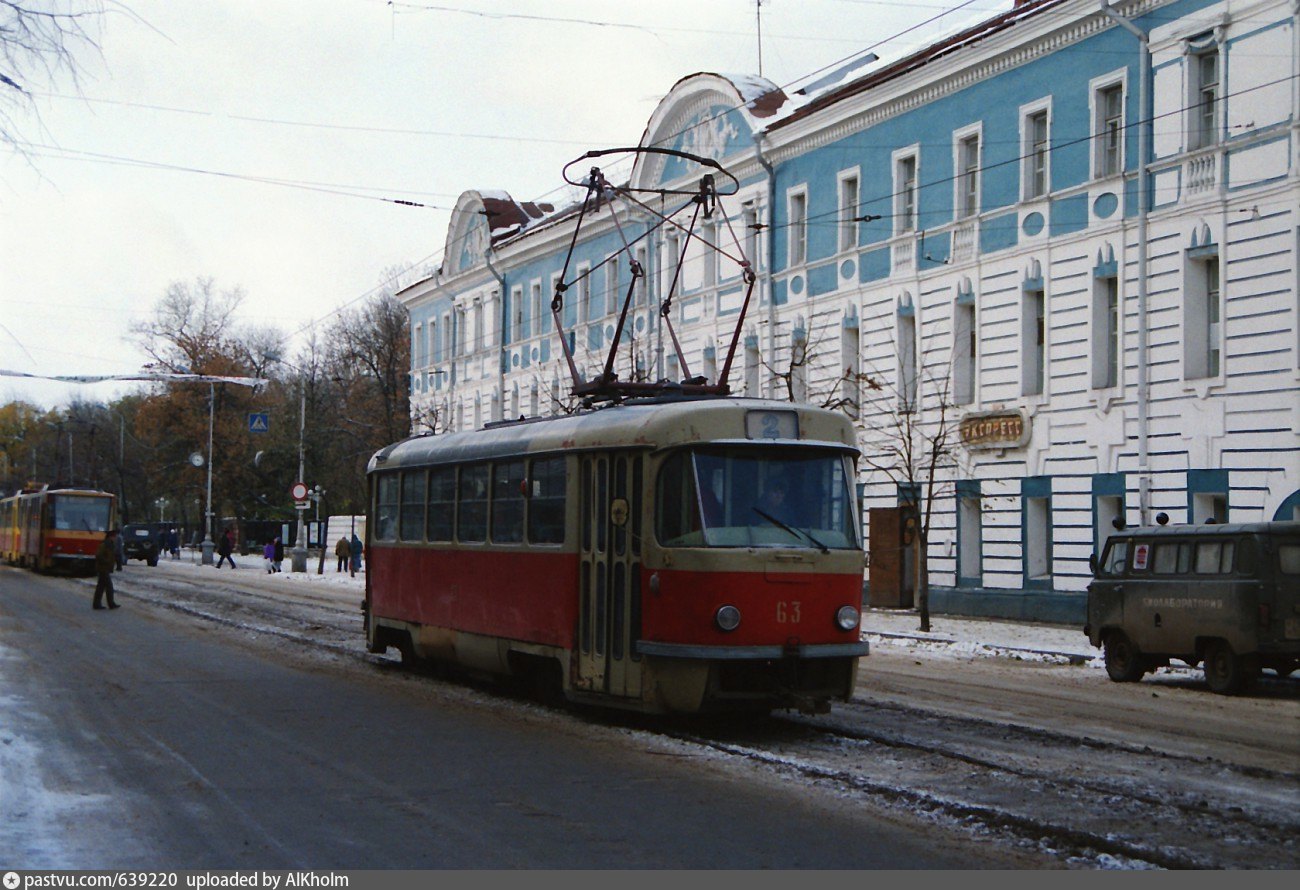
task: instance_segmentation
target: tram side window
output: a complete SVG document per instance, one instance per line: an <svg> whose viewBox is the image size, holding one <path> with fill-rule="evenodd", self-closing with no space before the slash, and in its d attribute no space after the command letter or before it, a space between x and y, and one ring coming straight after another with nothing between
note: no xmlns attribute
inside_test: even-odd
<svg viewBox="0 0 1300 890"><path fill-rule="evenodd" d="M533 460L528 480L529 490L528 517L528 539L530 543L555 544L563 543L565 527L566 461L564 457Z"/></svg>
<svg viewBox="0 0 1300 890"><path fill-rule="evenodd" d="M523 495L524 461L513 461L493 465L491 524L492 540L498 543L517 543L523 541L524 523L524 500Z"/></svg>
<svg viewBox="0 0 1300 890"><path fill-rule="evenodd" d="M402 476L398 537L403 541L423 541L426 476L425 471L407 471Z"/></svg>
<svg viewBox="0 0 1300 890"><path fill-rule="evenodd" d="M487 464L465 466L461 469L459 491L459 505L457 521L457 537L460 542L485 542L487 533L489 468Z"/></svg>
<svg viewBox="0 0 1300 890"><path fill-rule="evenodd" d="M396 537L397 522L399 503L399 476L395 473L380 475L377 480L377 487L375 513L376 520L375 539L382 541L393 541Z"/></svg>
<svg viewBox="0 0 1300 890"><path fill-rule="evenodd" d="M665 461L657 479L656 514L656 534L662 545L669 546L700 545L703 541L700 532L700 523L693 468L689 453L678 452ZM687 535L693 535L689 541Z"/></svg>
<svg viewBox="0 0 1300 890"><path fill-rule="evenodd" d="M431 470L429 476L429 500L427 516L427 540L434 542L451 542L454 537L454 528L456 493L456 476L454 467L446 467Z"/></svg>

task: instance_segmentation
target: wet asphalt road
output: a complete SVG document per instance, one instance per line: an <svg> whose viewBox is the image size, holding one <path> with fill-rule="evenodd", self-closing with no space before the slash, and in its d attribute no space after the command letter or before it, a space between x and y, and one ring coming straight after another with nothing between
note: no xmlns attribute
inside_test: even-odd
<svg viewBox="0 0 1300 890"><path fill-rule="evenodd" d="M3 868L223 869L346 868L957 868L1050 866L1054 863L879 815L801 785L739 775L695 755L665 750L630 731L601 729L525 704L509 703L361 661L308 655L281 640L207 625L121 594L119 611L90 611L92 585L0 567L0 836L17 861L0 863Z"/></svg>

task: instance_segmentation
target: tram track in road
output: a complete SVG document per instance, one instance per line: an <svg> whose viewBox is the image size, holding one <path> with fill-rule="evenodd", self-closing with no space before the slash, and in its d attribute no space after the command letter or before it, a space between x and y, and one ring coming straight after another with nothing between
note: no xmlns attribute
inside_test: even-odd
<svg viewBox="0 0 1300 890"><path fill-rule="evenodd" d="M775 716L766 728L737 726L707 735L680 729L671 734L681 742L700 745L783 775L818 784L836 793L923 813L977 834L986 833L1052 850L1073 863L1143 865L1173 869L1295 867L1300 860L1295 841L1300 822L1293 815L1295 775L1273 774L1272 807L1247 809L1231 792L1242 793L1239 776L1228 790L1218 790L1223 764L1176 757L1160 768L1161 753L1152 751L1124 752L1124 746L1089 747L1064 734L953 717L956 729L937 734L923 718L908 727L908 718L925 716L894 706L884 719L902 729L873 728L869 722L880 719L871 705L840 705L830 717ZM1135 754L1152 762L1114 764L1113 757ZM1105 769L1134 774L1114 781L1105 777ZM1079 749L1098 759L1092 764L1079 761ZM981 746L997 748L999 753L972 753ZM1201 774L1187 777L1194 766Z"/></svg>
<svg viewBox="0 0 1300 890"><path fill-rule="evenodd" d="M1207 757L1133 739L1108 739L1024 720L937 711L931 706L856 698L821 716L778 715L766 720L736 722L661 720L577 709L566 713L585 724L631 727L743 770L758 769L780 781L795 780L845 799L911 814L981 838L1044 851L1082 867L1245 868L1300 866L1300 822L1294 804L1300 773ZM374 665L393 666L396 660L365 651L360 610L339 594L234 584L222 578L194 581L176 576L152 578L125 587L127 596L207 622L292 643L308 650Z"/></svg>

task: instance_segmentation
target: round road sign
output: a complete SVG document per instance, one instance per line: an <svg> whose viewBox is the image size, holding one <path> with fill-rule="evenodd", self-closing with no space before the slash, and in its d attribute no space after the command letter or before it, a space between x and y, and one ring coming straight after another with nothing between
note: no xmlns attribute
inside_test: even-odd
<svg viewBox="0 0 1300 890"><path fill-rule="evenodd" d="M308 495L308 487L302 482L295 482L291 488L291 497L295 500L305 500Z"/></svg>

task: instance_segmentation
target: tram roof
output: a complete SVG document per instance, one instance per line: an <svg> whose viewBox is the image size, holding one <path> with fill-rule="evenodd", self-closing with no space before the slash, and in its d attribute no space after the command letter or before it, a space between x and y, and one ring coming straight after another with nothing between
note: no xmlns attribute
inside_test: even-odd
<svg viewBox="0 0 1300 890"><path fill-rule="evenodd" d="M367 472L434 463L459 462L588 449L658 448L708 442L750 442L820 446L857 452L856 438L851 422L843 415L813 406L773 400L737 398L712 398L705 400L642 400L574 414L493 425L479 430L409 438L383 448L370 459ZM747 435L746 418L752 413L795 415L797 419L797 438L760 438Z"/></svg>

